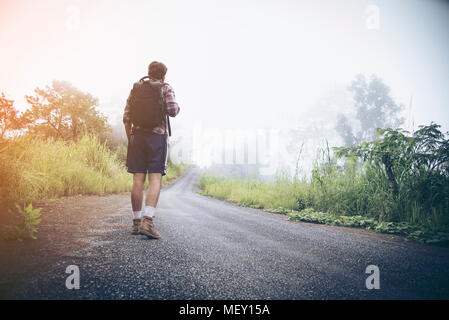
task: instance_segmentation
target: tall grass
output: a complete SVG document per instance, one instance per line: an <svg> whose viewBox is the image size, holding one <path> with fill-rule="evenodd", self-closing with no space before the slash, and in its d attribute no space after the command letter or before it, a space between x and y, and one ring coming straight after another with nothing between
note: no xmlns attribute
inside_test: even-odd
<svg viewBox="0 0 449 320"><path fill-rule="evenodd" d="M75 142L69 141L36 138L25 134L13 140L0 143L0 216L16 205L27 204L65 196L81 194L86 195L102 195L129 191L132 186L132 175L127 172L125 167L126 147L121 148L121 152L113 151L106 144L101 142L95 135L86 135ZM169 161L167 165L167 174L163 179L163 184L167 184L171 180L180 176L186 166L173 163Z"/></svg>
<svg viewBox="0 0 449 320"><path fill-rule="evenodd" d="M307 199L309 191L305 183L298 181L293 182L283 178L278 179L274 182L266 182L260 181L255 178L237 179L227 179L223 177L219 177L205 173L200 176L200 185L206 193L214 196L218 198L235 202L240 205L261 208L276 208L281 207L291 209L298 209L301 205L298 205L304 201L311 202Z"/></svg>
<svg viewBox="0 0 449 320"><path fill-rule="evenodd" d="M162 182L163 185L167 184L172 180L177 178L182 175L182 174L187 167L187 165L181 164L177 164L169 160L167 164L167 166L166 175L163 177Z"/></svg>
<svg viewBox="0 0 449 320"><path fill-rule="evenodd" d="M44 140L25 135L2 144L0 148L0 199L3 209L10 207L14 204L30 203L75 194L95 194L100 195L131 190L132 178L126 171L124 166L110 149L96 137L92 135L87 135L75 142L70 142L59 140Z"/></svg>
<svg viewBox="0 0 449 320"><path fill-rule="evenodd" d="M429 187L425 196L422 191L424 187L416 187L417 183L424 184L424 180L415 176L409 176L407 180L401 182L397 197L393 196L387 177L383 168L369 162L361 163L349 158L344 165L338 165L335 157L326 157L325 161L316 161L311 178L291 179L280 177L272 182L265 182L253 177L242 179L228 179L205 172L200 177L200 187L209 195L234 202L240 205L266 209L283 209L299 211L304 209L311 208L317 211L346 216L362 216L382 221L404 222L421 225L432 228L436 228L449 225L449 206L447 200L449 196L449 179L446 184L433 189ZM437 195L445 195L445 200L428 204L428 199L433 199ZM324 149L323 153L329 152Z"/></svg>

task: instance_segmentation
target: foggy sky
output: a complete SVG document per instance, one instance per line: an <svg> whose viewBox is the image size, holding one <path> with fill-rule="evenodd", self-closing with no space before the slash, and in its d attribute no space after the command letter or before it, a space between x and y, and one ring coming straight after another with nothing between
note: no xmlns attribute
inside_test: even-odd
<svg viewBox="0 0 449 320"><path fill-rule="evenodd" d="M320 118L320 113L310 117L318 101L337 88L345 88L357 73L378 75L391 87L394 100L407 106L405 117L409 115L408 104L413 95L412 111L415 127L435 121L449 131L449 89L448 33L449 27L449 6L443 2L418 0L386 1L229 1L162 1L0 0L0 90L16 101L16 107L22 110L27 107L23 96L50 83L52 79L67 80L82 90L100 98L100 110L114 121L120 120L125 101L134 81L145 75L149 61L158 60L169 66L166 81L173 86L181 108L180 116L172 122L174 127L187 128L198 120L207 126L219 128L242 127L294 127ZM379 7L380 29L366 28L367 8L370 4Z"/></svg>

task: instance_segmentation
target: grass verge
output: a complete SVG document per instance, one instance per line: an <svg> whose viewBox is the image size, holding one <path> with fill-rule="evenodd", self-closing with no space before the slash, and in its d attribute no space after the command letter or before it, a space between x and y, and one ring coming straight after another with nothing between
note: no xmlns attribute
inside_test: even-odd
<svg viewBox="0 0 449 320"><path fill-rule="evenodd" d="M383 221L378 218L358 214L348 215L332 212L317 211L310 206L314 204L318 205L324 196L318 186L306 181L290 181L279 179L273 182L264 182L253 179L228 179L207 174L201 174L199 194L209 196L228 201L240 206L261 209L268 212L288 215L288 220L348 227L362 228L385 234L401 236L406 239L422 243L447 245L449 241L449 230L448 226L433 227L405 221ZM359 200L360 194L350 192L350 196L355 199L356 204ZM331 208L335 209L338 204L334 204ZM338 188L342 188L341 184L337 184ZM347 199L341 194L341 199Z"/></svg>

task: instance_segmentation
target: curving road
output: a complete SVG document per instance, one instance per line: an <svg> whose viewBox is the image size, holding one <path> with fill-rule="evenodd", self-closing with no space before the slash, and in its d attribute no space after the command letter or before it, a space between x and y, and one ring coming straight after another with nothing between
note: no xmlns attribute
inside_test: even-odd
<svg viewBox="0 0 449 320"><path fill-rule="evenodd" d="M198 169L189 169L181 179L163 190L155 223L162 236L160 240L148 240L143 236L132 236L128 229L131 224L129 198L124 195L124 206L104 217L105 221L123 227L110 230L100 237L95 238L82 254L59 260L52 267L38 274L28 274L28 278L14 294L13 298L116 299L392 299L449 298L449 249L416 244L363 230L290 222L283 216L240 207L196 193L199 173ZM65 286L65 267L70 264L77 265L80 270L80 290L67 290ZM367 265L377 265L380 271L380 289L367 290L365 286Z"/></svg>

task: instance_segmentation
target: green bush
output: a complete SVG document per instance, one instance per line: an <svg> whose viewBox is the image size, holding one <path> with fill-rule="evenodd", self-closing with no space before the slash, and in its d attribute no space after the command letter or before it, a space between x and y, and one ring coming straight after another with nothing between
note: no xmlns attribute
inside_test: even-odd
<svg viewBox="0 0 449 320"><path fill-rule="evenodd" d="M330 214L329 213L317 212L310 208L299 211L293 211L285 212L290 220L331 225L362 228L371 230L382 233L405 236L407 239L427 243L445 243L449 242L449 228L445 227L434 229L420 225L415 224L411 224L407 222L380 222L374 219L361 216L346 216ZM270 212L279 212L279 210L266 210Z"/></svg>
<svg viewBox="0 0 449 320"><path fill-rule="evenodd" d="M407 131L390 129L378 130L378 138L374 141L362 143L358 146L347 148L337 148L337 156L349 158L356 158L363 162L365 171L363 175L367 178L364 182L370 206L366 209L372 211L377 207L379 211L378 215L381 220L396 221L404 221L436 227L449 223L449 139L439 130L440 126L433 123L428 126L423 126L411 136Z"/></svg>

